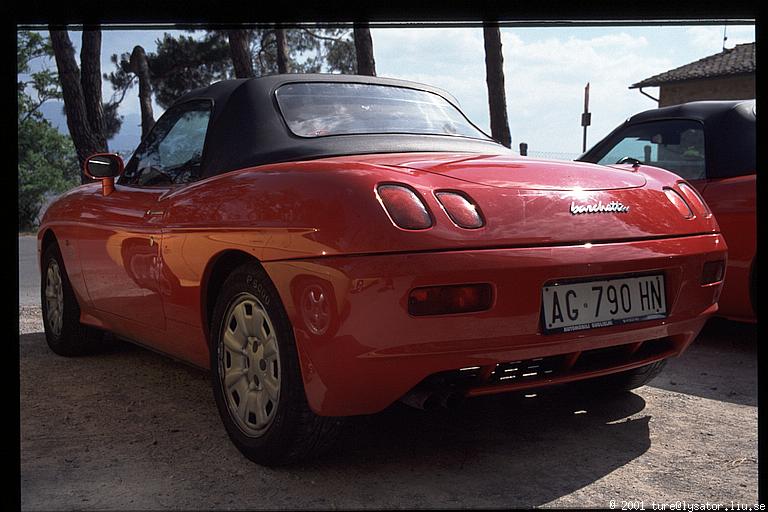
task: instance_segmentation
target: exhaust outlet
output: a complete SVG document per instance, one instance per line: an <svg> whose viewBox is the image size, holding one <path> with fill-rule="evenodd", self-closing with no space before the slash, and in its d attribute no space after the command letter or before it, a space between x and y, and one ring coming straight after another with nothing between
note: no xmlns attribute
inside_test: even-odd
<svg viewBox="0 0 768 512"><path fill-rule="evenodd" d="M409 406L426 411L434 410L440 407L448 409L453 409L457 407L464 401L465 397L463 393L458 391L440 391L427 387L417 387L402 397L400 401Z"/></svg>
<svg viewBox="0 0 768 512"><path fill-rule="evenodd" d="M434 390L426 388L415 388L402 397L400 401L408 406L423 410L433 410L441 405L441 400Z"/></svg>

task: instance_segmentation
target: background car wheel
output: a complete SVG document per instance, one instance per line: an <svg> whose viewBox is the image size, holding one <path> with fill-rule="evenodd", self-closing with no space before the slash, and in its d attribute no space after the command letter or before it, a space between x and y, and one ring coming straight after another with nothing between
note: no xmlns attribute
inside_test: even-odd
<svg viewBox="0 0 768 512"><path fill-rule="evenodd" d="M101 339L102 332L80 323L80 308L66 272L58 245L54 243L45 250L42 262L41 291L41 301L43 321L46 340L50 349L58 355L67 356L75 356L93 352Z"/></svg>
<svg viewBox="0 0 768 512"><path fill-rule="evenodd" d="M286 464L320 454L332 445L342 426L341 418L323 417L313 414L306 400L292 328L277 291L265 272L256 262L239 266L225 281L216 302L211 325L212 341L210 361L214 399L227 432L238 449L252 461L268 466Z"/></svg>
<svg viewBox="0 0 768 512"><path fill-rule="evenodd" d="M668 361L665 359L638 368L615 374L588 380L584 384L595 392L610 393L629 391L645 385L655 378L663 369Z"/></svg>

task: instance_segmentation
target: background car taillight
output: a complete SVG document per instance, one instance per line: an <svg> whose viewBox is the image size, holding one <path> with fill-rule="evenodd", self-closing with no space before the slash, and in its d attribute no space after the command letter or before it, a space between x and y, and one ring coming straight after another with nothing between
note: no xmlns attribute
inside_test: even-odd
<svg viewBox="0 0 768 512"><path fill-rule="evenodd" d="M684 182L678 183L678 187L685 198L688 204L692 205L694 209L701 213L705 217L710 217L712 214L706 203L697 191L690 185Z"/></svg>
<svg viewBox="0 0 768 512"><path fill-rule="evenodd" d="M412 289L409 295L408 304L408 311L411 315L418 316L475 312L490 309L492 302L492 290L490 284L484 283L482 284L437 286Z"/></svg>
<svg viewBox="0 0 768 512"><path fill-rule="evenodd" d="M432 218L426 206L416 192L407 187L402 185L387 184L377 186L378 195L384 208L395 225L401 228L411 230L417 230L426 229L432 226Z"/></svg>
<svg viewBox="0 0 768 512"><path fill-rule="evenodd" d="M664 191L668 198L677 209L683 217L688 218L693 218L693 213L690 207L681 194L670 188L664 188Z"/></svg>
<svg viewBox="0 0 768 512"><path fill-rule="evenodd" d="M465 229L474 229L482 227L484 223L480 212L476 205L463 195L455 192L437 192L435 195L454 224Z"/></svg>

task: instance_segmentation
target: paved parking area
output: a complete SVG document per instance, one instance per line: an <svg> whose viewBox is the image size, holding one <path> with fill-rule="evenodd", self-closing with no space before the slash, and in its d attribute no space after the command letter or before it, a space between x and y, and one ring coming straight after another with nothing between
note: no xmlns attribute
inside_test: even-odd
<svg viewBox="0 0 768 512"><path fill-rule="evenodd" d="M19 252L18 268L19 290L19 301L20 305L40 305L40 294L39 296L40 277L37 259L37 240L35 236L18 236Z"/></svg>
<svg viewBox="0 0 768 512"><path fill-rule="evenodd" d="M598 399L567 389L546 391L528 399L523 394L472 399L456 410L428 413L397 405L378 415L356 418L332 454L299 467L268 469L249 462L233 447L219 421L206 373L132 345L118 346L100 355L69 359L56 356L46 348L36 305L20 310L21 442L21 503L23 510L98 509L124 510L159 509L498 508L542 506L608 508L612 500L643 500L645 507L682 500L693 503L757 502L757 338L755 326L713 320L686 354L672 362L650 386L609 399Z"/></svg>

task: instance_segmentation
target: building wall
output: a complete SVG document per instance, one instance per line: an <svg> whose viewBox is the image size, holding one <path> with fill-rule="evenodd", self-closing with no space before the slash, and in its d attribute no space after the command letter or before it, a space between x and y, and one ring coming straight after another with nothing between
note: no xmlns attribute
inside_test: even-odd
<svg viewBox="0 0 768 512"><path fill-rule="evenodd" d="M752 99L756 98L755 79L754 73L729 77L694 80L664 84L660 86L659 107L701 100L725 100Z"/></svg>

